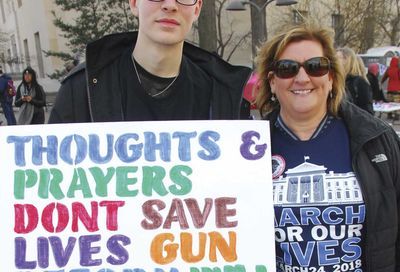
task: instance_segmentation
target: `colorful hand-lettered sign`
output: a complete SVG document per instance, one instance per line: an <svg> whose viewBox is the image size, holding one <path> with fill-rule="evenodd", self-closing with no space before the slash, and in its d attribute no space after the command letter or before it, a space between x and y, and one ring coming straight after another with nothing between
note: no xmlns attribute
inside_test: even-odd
<svg viewBox="0 0 400 272"><path fill-rule="evenodd" d="M74 124L6 127L1 129L0 140L1 159L0 206L1 219L0 232L3 250L0 255L1 271L100 271L117 272L176 271L205 272L214 271L239 271L270 272L275 270L274 236L269 126L266 121L179 121L175 122L141 122Z"/></svg>

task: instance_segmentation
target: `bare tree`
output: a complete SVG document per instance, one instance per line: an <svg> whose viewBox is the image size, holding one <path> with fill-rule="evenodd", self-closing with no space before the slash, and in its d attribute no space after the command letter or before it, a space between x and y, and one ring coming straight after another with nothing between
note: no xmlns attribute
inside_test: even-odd
<svg viewBox="0 0 400 272"><path fill-rule="evenodd" d="M375 46L379 41L379 37L376 30L377 14L376 10L381 8L377 0L336 0L323 0L319 1L301 0L298 5L292 7L286 12L286 16L281 16L275 19L280 22L280 25L287 25L287 22L295 23L296 14L298 15L307 14L306 20L310 20L322 25L332 27L335 33L335 45L338 47L347 46L351 47L358 52L364 52L369 48ZM388 1L386 0L378 0L379 1Z"/></svg>
<svg viewBox="0 0 400 272"><path fill-rule="evenodd" d="M217 14L216 12L217 17L218 39L218 48L217 50L218 54L228 61L230 60L237 49L249 42L249 38L251 37L251 32L250 30L242 34L234 32L233 21L228 18L225 13L226 3L227 5L228 0L216 0Z"/></svg>
<svg viewBox="0 0 400 272"><path fill-rule="evenodd" d="M202 15L205 20L209 20L206 29L200 29L206 26L204 24L200 24L200 17L198 24L195 25L197 32L200 47L210 51L216 53L227 61L229 61L237 50L248 43L251 35L250 29L247 33L238 33L234 31L233 19L225 9L229 0L208 0L203 2ZM212 16L209 14L214 14L215 20L206 16ZM205 5L208 1L214 4ZM210 9L214 8L214 12L210 11ZM197 42L195 38L193 42ZM203 44L202 41L206 41Z"/></svg>
<svg viewBox="0 0 400 272"><path fill-rule="evenodd" d="M390 45L399 46L400 30L400 0L376 0L377 3L376 16L375 16L378 27L380 29L384 39L387 39Z"/></svg>

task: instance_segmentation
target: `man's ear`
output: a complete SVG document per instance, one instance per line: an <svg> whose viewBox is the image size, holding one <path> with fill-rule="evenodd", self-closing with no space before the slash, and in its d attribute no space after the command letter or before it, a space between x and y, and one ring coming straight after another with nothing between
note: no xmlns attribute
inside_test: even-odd
<svg viewBox="0 0 400 272"><path fill-rule="evenodd" d="M138 8L137 4L138 6L138 2L141 0L129 0L130 8L133 15L137 17L139 16Z"/></svg>
<svg viewBox="0 0 400 272"><path fill-rule="evenodd" d="M196 4L195 12L196 18L197 19L199 17L201 10L203 2L202 0L198 0Z"/></svg>

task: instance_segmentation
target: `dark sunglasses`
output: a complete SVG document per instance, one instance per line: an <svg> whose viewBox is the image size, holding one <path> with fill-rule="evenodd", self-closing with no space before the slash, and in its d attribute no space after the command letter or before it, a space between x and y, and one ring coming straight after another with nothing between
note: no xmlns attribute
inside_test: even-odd
<svg viewBox="0 0 400 272"><path fill-rule="evenodd" d="M176 0L176 2L182 5L187 6L192 6L196 4L198 0ZM157 2L161 2L165 0L150 0L148 1Z"/></svg>
<svg viewBox="0 0 400 272"><path fill-rule="evenodd" d="M306 72L310 76L315 77L319 77L325 75L329 72L331 68L331 64L328 58L324 57L315 57L307 60L302 63L292 60L285 59L276 61L273 66L273 72L277 77L285 79L295 77L298 73L302 66Z"/></svg>

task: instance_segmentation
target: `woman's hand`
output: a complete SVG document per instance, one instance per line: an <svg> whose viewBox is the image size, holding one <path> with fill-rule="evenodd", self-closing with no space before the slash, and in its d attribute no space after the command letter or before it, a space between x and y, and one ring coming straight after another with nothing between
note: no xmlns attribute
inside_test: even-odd
<svg viewBox="0 0 400 272"><path fill-rule="evenodd" d="M24 102L28 102L29 103L32 99L32 97L28 95L24 96L23 95L22 99Z"/></svg>

